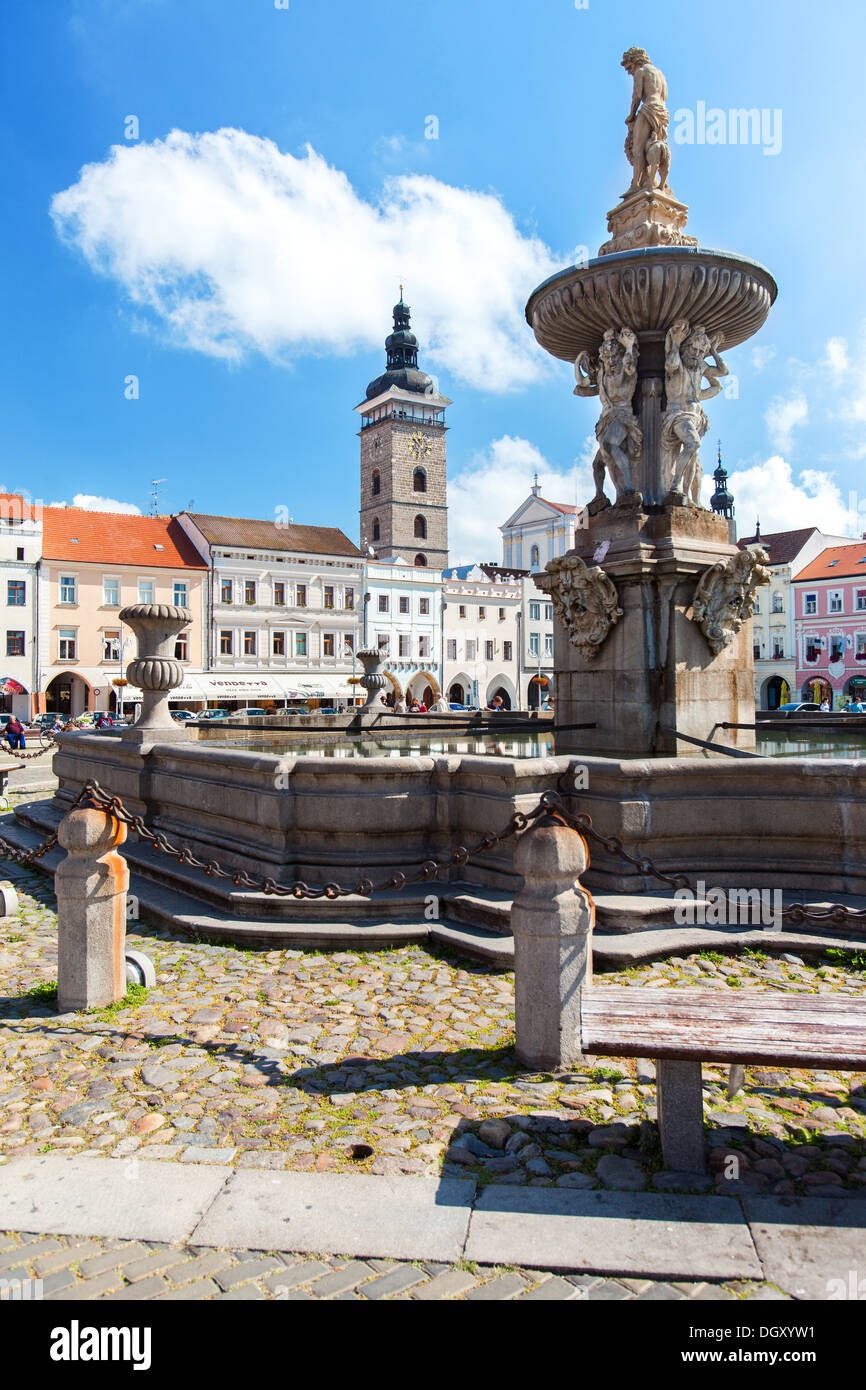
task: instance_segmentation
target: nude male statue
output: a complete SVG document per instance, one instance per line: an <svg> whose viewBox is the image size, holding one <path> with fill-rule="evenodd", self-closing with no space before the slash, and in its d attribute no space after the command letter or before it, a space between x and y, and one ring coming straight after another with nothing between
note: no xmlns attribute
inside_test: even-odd
<svg viewBox="0 0 866 1390"><path fill-rule="evenodd" d="M632 77L634 82L631 108L626 120L628 131L625 143L625 153L633 167L633 177L626 195L642 188L653 188L658 175L660 189L668 189L667 179L670 163L670 149L666 142L669 117L666 105L667 95L667 83L661 71L652 65L645 50L633 46L623 56L621 64Z"/></svg>
<svg viewBox="0 0 866 1390"><path fill-rule="evenodd" d="M640 504L641 498L634 486L631 463L641 455L642 433L631 406L637 382L637 337L631 329L623 326L617 333L612 327L606 330L599 352L598 363L594 365L586 351L580 354L574 363L576 383L574 393L583 397L598 394L602 408L595 430L598 448L592 464L596 494L589 507L590 513L610 504L604 493L605 468L610 475L616 490L616 501Z"/></svg>
<svg viewBox="0 0 866 1390"><path fill-rule="evenodd" d="M661 448L662 477L673 501L680 504L687 497L696 505L700 505L701 471L699 457L700 443L710 424L699 402L717 394L721 389L720 377L729 372L718 351L720 335L710 338L701 326L692 329L687 320L679 320L669 329L665 341L665 383L667 406L662 423ZM709 384L703 387L704 377Z"/></svg>

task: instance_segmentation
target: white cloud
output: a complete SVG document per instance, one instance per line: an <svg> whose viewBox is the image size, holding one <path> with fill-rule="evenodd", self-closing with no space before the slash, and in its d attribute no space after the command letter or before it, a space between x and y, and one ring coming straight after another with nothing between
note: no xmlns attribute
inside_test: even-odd
<svg viewBox="0 0 866 1390"><path fill-rule="evenodd" d="M832 338L827 341L825 356L822 366L827 367L836 378L843 376L849 371L850 367L846 340L842 338Z"/></svg>
<svg viewBox="0 0 866 1390"><path fill-rule="evenodd" d="M760 464L732 471L727 484L734 498L740 536L753 535L755 519L760 517L761 529L765 534L813 525L830 534L859 536L864 522L848 504L830 473L814 469L803 469L795 478L790 464L777 454ZM702 500L707 506L714 487L712 476L705 473L702 485Z"/></svg>
<svg viewBox="0 0 866 1390"><path fill-rule="evenodd" d="M760 372L772 361L776 354L776 348L771 345L754 346L751 350L751 356L752 364L756 371Z"/></svg>
<svg viewBox="0 0 866 1390"><path fill-rule="evenodd" d="M596 446L594 437L589 439L582 455L571 469L559 469L552 465L531 442L523 438L506 435L495 440L462 471L448 480L449 519L449 564L459 565L474 562L502 562L502 538L498 529L528 496L537 471L542 496L551 501L569 505L583 505L594 493L590 465Z"/></svg>
<svg viewBox="0 0 866 1390"><path fill-rule="evenodd" d="M148 311L178 345L235 361L253 350L278 360L313 352L345 353L381 346L399 281L403 280L423 349L422 362L437 363L470 385L498 392L525 385L545 371L545 357L525 323L523 311L527 293L558 267L550 251L537 237L523 235L502 203L490 193L452 187L428 175L406 174L386 179L378 203L362 199L345 175L308 146L300 159L282 151L272 142L233 128L202 134L173 131L163 140L113 148L105 161L84 166L76 183L52 199L51 212L60 235L80 250L94 269L116 280L133 304Z"/></svg>
<svg viewBox="0 0 866 1390"><path fill-rule="evenodd" d="M805 396L800 392L786 399L778 397L772 401L765 412L764 418L773 445L781 453L791 451L793 432L796 427L805 423L808 418L808 406Z"/></svg>
<svg viewBox="0 0 866 1390"><path fill-rule="evenodd" d="M87 494L75 494L71 504L64 501L49 503L53 507L62 507L71 506L87 510L135 515L142 515L141 510L137 505L110 498Z"/></svg>

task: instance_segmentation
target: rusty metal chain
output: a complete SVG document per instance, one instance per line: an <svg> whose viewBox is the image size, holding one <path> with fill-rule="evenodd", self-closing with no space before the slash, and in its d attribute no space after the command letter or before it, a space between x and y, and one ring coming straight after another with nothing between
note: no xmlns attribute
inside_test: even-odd
<svg viewBox="0 0 866 1390"><path fill-rule="evenodd" d="M39 845L29 850L22 850L0 835L0 858L7 859L24 866L29 866L56 847L58 839L57 832ZM86 785L78 794L69 810L74 810L88 800Z"/></svg>
<svg viewBox="0 0 866 1390"><path fill-rule="evenodd" d="M620 858L634 867L641 876L657 878L675 888L687 888L698 898L698 892L685 874L670 875L661 871L649 857L636 858L627 852L617 836L604 836L594 829L590 815L586 813L571 814L566 809L558 792L544 793L542 800L546 799L549 809L565 824L602 846L607 852ZM811 909L802 904L793 904L782 910L781 919L796 925L808 922L841 924L849 920L866 921L866 909L851 908L841 904L831 904L827 909Z"/></svg>
<svg viewBox="0 0 866 1390"><path fill-rule="evenodd" d="M45 735L40 735L40 748L33 752L29 753L14 749L9 749L9 756L17 762L22 762L42 756L46 753L57 747L56 742L53 736Z"/></svg>
<svg viewBox="0 0 866 1390"><path fill-rule="evenodd" d="M453 866L464 866L472 859L513 835L521 833L548 810L544 797L530 813L515 812L504 830L497 834L488 831L471 849L458 845L446 855L424 861L415 872L396 872L378 883L366 876L349 887L332 882L321 885L309 885L302 879L283 885L269 876L248 874L245 870L223 868L216 860L202 860L186 846L179 848L171 844L163 833L151 831L140 816L130 813L124 806L121 799L106 792L94 781L88 781L81 792L89 804L113 816L156 850L177 860L180 864L201 870L206 876L229 880L234 886L248 888L270 895L308 899L336 899L351 895L370 897L375 891L400 890L409 884L436 880L440 870Z"/></svg>

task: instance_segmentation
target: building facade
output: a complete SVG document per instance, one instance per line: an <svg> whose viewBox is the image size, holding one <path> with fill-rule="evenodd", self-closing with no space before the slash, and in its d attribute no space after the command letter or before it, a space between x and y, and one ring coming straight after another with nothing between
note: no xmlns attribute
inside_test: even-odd
<svg viewBox="0 0 866 1390"><path fill-rule="evenodd" d="M444 690L450 702L481 707L487 706L496 695L500 695L507 709L520 708L520 673L521 581L507 572L481 566L464 566L445 572L443 592Z"/></svg>
<svg viewBox="0 0 866 1390"><path fill-rule="evenodd" d="M368 385L365 400L355 408L360 417L360 539L363 552L387 558L399 555L418 567L441 571L448 563L446 448L445 408L452 402L437 391L431 378L418 369L418 343L410 328L409 307L403 303L402 297L393 309L394 329L386 340L387 370Z"/></svg>
<svg viewBox="0 0 866 1390"><path fill-rule="evenodd" d="M309 701L325 707L345 705L359 698L351 677L360 677L356 657L363 621L364 568L360 550L339 529L183 512L176 518L208 570L206 607L208 636L204 679L199 683L209 703L230 708L261 705L266 708Z"/></svg>
<svg viewBox="0 0 866 1390"><path fill-rule="evenodd" d="M754 535L739 542L740 548L762 548L769 556L768 564L772 577L771 584L756 590L753 625L755 699L756 709L775 710L779 705L800 700L797 667L798 648L793 579L828 546L838 542L840 538L826 536L814 527L761 536L759 524Z"/></svg>
<svg viewBox="0 0 866 1390"><path fill-rule="evenodd" d="M795 698L830 702L831 709L840 709L850 698L866 699L866 539L825 549L794 578L797 660Z"/></svg>
<svg viewBox="0 0 866 1390"><path fill-rule="evenodd" d="M136 654L135 638L118 617L123 606L138 603L168 603L188 608L192 614L191 626L176 639L175 654L187 673L201 672L205 644L203 605L207 568L175 519L49 507L43 509L43 551L38 584L38 709L74 717L88 711L130 709L142 695L126 683L126 667Z"/></svg>
<svg viewBox="0 0 866 1390"><path fill-rule="evenodd" d="M429 704L439 695L442 681L442 577L438 572L411 564L398 555L388 560L368 561L366 566L367 588L365 645L379 648L387 657L383 669L391 685L395 701L402 696Z"/></svg>
<svg viewBox="0 0 866 1390"><path fill-rule="evenodd" d="M0 639L0 712L13 713L24 721L28 719L38 708L38 577L42 546L42 507L26 500L19 494L1 494L0 499L0 599L4 606L4 630Z"/></svg>

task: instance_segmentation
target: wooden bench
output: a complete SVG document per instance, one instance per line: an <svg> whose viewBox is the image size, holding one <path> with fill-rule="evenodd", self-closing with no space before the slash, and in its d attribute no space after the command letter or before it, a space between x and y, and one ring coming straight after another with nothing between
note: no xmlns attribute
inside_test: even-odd
<svg viewBox="0 0 866 1390"><path fill-rule="evenodd" d="M647 1057L656 1060L659 1128L665 1165L679 1172L703 1172L705 1164L701 1072L702 1062L866 1071L866 1004L849 997L787 994L752 987L738 992L689 987L660 989L592 984L591 936L595 917L593 901L578 879L589 863L586 845L579 833L548 817L522 838L514 859L525 883L514 903L516 1051L519 1059L537 1068L569 1067L586 1055Z"/></svg>

